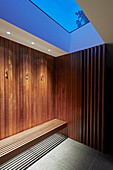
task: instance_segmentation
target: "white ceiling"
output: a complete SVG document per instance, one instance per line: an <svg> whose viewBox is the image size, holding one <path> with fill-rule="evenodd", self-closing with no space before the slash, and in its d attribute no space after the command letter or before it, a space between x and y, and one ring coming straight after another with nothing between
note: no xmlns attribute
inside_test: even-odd
<svg viewBox="0 0 113 170"><path fill-rule="evenodd" d="M7 22L2 19L0 19L0 36L1 36L8 39L24 45L37 50L53 56L56 57L67 54L68 53L58 48L43 40L23 30ZM6 32L8 31L12 33L9 36ZM34 42L34 44L31 44L31 42ZM52 51L48 51L49 48Z"/></svg>
<svg viewBox="0 0 113 170"><path fill-rule="evenodd" d="M76 0L76 1L84 12L90 21L101 37L104 41L106 43L113 43L113 0Z"/></svg>

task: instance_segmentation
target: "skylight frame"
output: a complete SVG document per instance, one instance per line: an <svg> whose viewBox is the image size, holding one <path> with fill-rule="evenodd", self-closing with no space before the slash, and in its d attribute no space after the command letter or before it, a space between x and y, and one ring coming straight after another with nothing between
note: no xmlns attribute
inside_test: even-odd
<svg viewBox="0 0 113 170"><path fill-rule="evenodd" d="M75 30L69 31L60 24L54 19L50 16L43 10L33 2L31 1L33 0L29 0L31 4L32 3L34 6L35 4L35 8L36 7L41 11L47 16L51 19L56 23L67 32L70 34L71 33L81 28L90 22L89 20L87 23L85 23L80 27L73 29Z"/></svg>

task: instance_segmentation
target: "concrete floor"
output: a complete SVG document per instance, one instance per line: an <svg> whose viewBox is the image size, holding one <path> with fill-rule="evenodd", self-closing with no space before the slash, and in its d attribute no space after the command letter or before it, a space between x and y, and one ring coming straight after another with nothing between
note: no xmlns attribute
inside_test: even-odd
<svg viewBox="0 0 113 170"><path fill-rule="evenodd" d="M113 156L103 154L80 143L73 140L69 138L67 138L67 139L50 152L43 157L27 169L30 170L113 170Z"/></svg>

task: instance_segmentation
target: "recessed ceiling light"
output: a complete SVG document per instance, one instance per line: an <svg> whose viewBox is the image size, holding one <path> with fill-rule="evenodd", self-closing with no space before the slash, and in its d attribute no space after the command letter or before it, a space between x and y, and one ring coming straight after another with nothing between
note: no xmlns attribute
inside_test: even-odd
<svg viewBox="0 0 113 170"><path fill-rule="evenodd" d="M34 42L31 42L31 44L34 44Z"/></svg>
<svg viewBox="0 0 113 170"><path fill-rule="evenodd" d="M12 34L10 32L6 32L8 34Z"/></svg>
<svg viewBox="0 0 113 170"><path fill-rule="evenodd" d="M34 44L34 42L31 42L31 44Z"/></svg>
<svg viewBox="0 0 113 170"><path fill-rule="evenodd" d="M52 50L48 49L49 52Z"/></svg>

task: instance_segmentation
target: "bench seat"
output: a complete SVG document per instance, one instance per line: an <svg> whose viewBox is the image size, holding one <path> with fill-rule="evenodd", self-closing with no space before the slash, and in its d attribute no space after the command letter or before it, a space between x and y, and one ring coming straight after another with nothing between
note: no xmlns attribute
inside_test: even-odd
<svg viewBox="0 0 113 170"><path fill-rule="evenodd" d="M61 130L67 126L67 123L61 120L55 119L52 120L42 124L29 129L12 136L4 139L0 141L0 164L4 163L5 162L15 156L32 146L46 138L55 133Z"/></svg>

